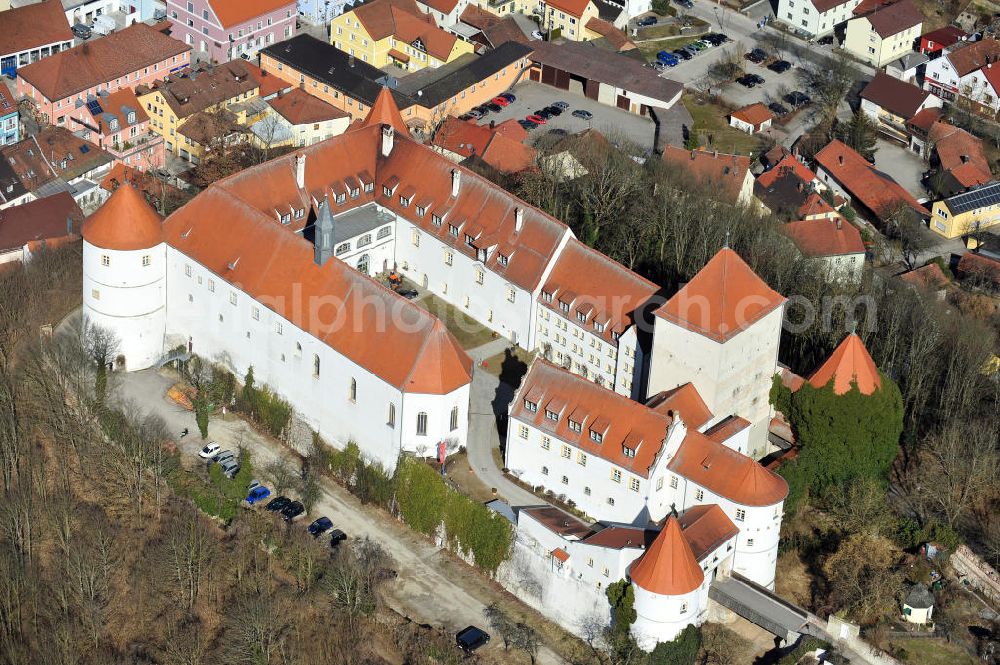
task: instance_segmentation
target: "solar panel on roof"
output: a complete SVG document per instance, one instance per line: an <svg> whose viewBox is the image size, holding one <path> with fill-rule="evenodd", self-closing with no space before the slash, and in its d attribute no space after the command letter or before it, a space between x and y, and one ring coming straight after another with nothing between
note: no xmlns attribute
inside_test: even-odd
<svg viewBox="0 0 1000 665"><path fill-rule="evenodd" d="M104 112L99 102L95 100L86 102L88 109L93 115L97 115Z"/></svg>
<svg viewBox="0 0 1000 665"><path fill-rule="evenodd" d="M1000 183L990 183L947 199L948 208L954 213L961 213L991 205L1000 204Z"/></svg>
<svg viewBox="0 0 1000 665"><path fill-rule="evenodd" d="M85 154L85 153L89 152L89 146L85 145L81 145L79 149L80 149L80 152Z"/></svg>

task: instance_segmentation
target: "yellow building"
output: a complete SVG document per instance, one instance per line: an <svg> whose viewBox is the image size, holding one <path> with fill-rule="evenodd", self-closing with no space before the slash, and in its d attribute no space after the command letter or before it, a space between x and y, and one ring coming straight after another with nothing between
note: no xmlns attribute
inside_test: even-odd
<svg viewBox="0 0 1000 665"><path fill-rule="evenodd" d="M422 12L414 0L374 0L334 18L331 23L331 43L337 48L377 68L394 65L408 71L415 71L430 67L436 68L474 50L473 45L437 27L432 17Z"/></svg>
<svg viewBox="0 0 1000 665"><path fill-rule="evenodd" d="M879 4L884 0L864 0L854 11L855 17L847 22L846 34L843 46L845 51L876 68L880 68L912 51L914 41L920 37L923 17L918 8L909 0L901 0L889 5Z"/></svg>
<svg viewBox="0 0 1000 665"><path fill-rule="evenodd" d="M231 126L249 126L266 112L266 105L260 102L258 76L254 71L254 66L239 59L217 66L203 65L186 75L157 81L152 88L141 87L136 90L137 96L150 118L149 130L164 137L166 150L191 162L197 162L205 155L205 142L213 131L230 133ZM182 131L193 118L196 124Z"/></svg>
<svg viewBox="0 0 1000 665"><path fill-rule="evenodd" d="M563 38L573 41L583 41L601 38L602 35L587 28L588 22L599 17L599 13L596 5L592 0L545 0L539 4L542 15L542 28L547 31L558 30Z"/></svg>
<svg viewBox="0 0 1000 665"><path fill-rule="evenodd" d="M930 220L930 229L948 238L954 238L973 233L996 226L1000 223L1000 182L991 182L934 203Z"/></svg>

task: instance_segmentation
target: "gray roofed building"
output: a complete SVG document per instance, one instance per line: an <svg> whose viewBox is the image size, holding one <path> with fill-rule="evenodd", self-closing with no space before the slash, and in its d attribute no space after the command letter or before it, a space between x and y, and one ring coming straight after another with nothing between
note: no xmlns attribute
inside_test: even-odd
<svg viewBox="0 0 1000 665"><path fill-rule="evenodd" d="M334 242L338 243L351 239L386 225L394 223L395 216L383 211L373 203L356 208L334 216Z"/></svg>

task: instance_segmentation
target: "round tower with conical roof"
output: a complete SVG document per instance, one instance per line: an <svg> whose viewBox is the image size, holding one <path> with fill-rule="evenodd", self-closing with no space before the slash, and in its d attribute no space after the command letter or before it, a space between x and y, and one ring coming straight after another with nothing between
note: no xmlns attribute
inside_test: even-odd
<svg viewBox="0 0 1000 665"><path fill-rule="evenodd" d="M162 355L166 322L166 252L160 217L147 202L141 192L128 183L120 186L102 206L83 224L83 318L85 326L99 326L113 332L118 340L114 361L119 368L131 371L148 368Z"/></svg>
<svg viewBox="0 0 1000 665"><path fill-rule="evenodd" d="M677 519L671 515L648 549L632 566L629 573L634 592L634 609L637 615L630 632L641 649L651 652L658 643L673 640L688 625L701 624L708 599L708 585L704 572L698 563Z"/></svg>

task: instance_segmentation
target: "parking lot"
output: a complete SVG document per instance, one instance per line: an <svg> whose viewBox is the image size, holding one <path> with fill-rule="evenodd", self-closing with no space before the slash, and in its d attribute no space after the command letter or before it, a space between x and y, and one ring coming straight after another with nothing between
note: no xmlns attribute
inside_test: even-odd
<svg viewBox="0 0 1000 665"><path fill-rule="evenodd" d="M531 131L531 141L553 129L562 129L573 134L592 127L610 137L620 136L635 143L645 150L653 148L655 125L651 119L606 105L573 92L562 90L537 82L526 81L517 85L513 90L517 100L497 113L491 112L479 120L479 124L488 124L491 120L499 123L510 119L519 120L557 101L564 101L570 106L562 115L551 117L546 124ZM593 118L588 121L573 116L572 112L581 108L593 114Z"/></svg>

